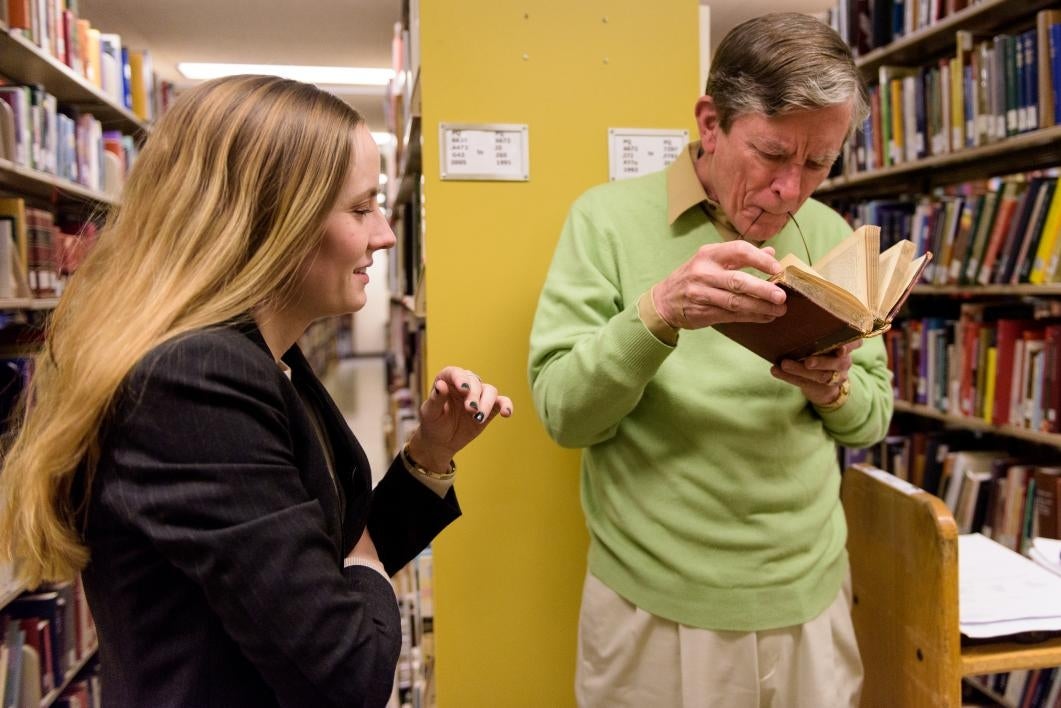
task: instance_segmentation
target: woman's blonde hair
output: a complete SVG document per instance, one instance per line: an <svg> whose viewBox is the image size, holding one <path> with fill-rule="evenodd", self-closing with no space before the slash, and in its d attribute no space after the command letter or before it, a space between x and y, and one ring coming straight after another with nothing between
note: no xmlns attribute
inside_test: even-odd
<svg viewBox="0 0 1061 708"><path fill-rule="evenodd" d="M146 142L123 191L121 205L111 213L92 252L70 282L51 319L19 423L0 472L0 561L15 562L17 575L31 588L44 581L72 578L89 560L79 530L92 485L101 425L123 379L148 351L174 336L248 315L261 305L281 305L295 296L300 266L319 242L327 215L334 206L354 159L352 131L364 123L358 113L335 97L308 84L266 76L236 76L204 83L181 96Z"/></svg>

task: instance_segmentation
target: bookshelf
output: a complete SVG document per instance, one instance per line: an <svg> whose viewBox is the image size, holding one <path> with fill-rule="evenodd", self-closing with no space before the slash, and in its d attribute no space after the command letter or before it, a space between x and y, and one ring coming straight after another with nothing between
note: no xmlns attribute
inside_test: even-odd
<svg viewBox="0 0 1061 708"><path fill-rule="evenodd" d="M1030 284L1012 285L919 285L915 286L912 294L920 297L938 296L956 297L966 299L1001 296L1014 297L1024 297L1061 296L1061 284L1052 284L1034 285Z"/></svg>
<svg viewBox="0 0 1061 708"><path fill-rule="evenodd" d="M401 22L394 27L393 50L395 80L391 83L387 100L387 128L397 137L397 146L388 173L387 201L391 226L398 241L388 260L389 315L386 326L387 352L388 414L384 425L386 450L395 455L419 422L418 413L429 379L425 373L427 337L423 205L423 172L421 80L419 36L420 8L419 0L402 0ZM395 674L394 691L390 706L434 706L434 651L432 552L430 546L393 577L402 624L402 646Z"/></svg>
<svg viewBox="0 0 1061 708"><path fill-rule="evenodd" d="M59 698L62 693L86 666L95 658L98 650L98 646L93 646L90 650L69 669L64 676L62 681L46 695L40 700L40 708L49 708Z"/></svg>
<svg viewBox="0 0 1061 708"><path fill-rule="evenodd" d="M99 653L99 643L92 642L71 665L62 677L56 679L56 685L42 697L38 693L29 697L21 695L21 706L39 696L39 708L48 708L55 703L67 688L78 677ZM11 580L10 574L0 572L0 579L7 578L7 583L0 582L0 615L8 605L12 603L25 589L21 584ZM84 602L83 595L79 602Z"/></svg>
<svg viewBox="0 0 1061 708"><path fill-rule="evenodd" d="M92 206L103 208L118 205L117 196L93 190L64 178L22 166L0 157L0 187L26 195L31 195L42 199L80 202Z"/></svg>
<svg viewBox="0 0 1061 708"><path fill-rule="evenodd" d="M130 134L150 132L150 125L124 106L117 105L98 88L54 57L46 53L26 38L10 32L6 24L0 22L0 73L19 83L30 85L37 84L45 86L60 102L80 107L89 111L107 127L121 130Z"/></svg>
<svg viewBox="0 0 1061 708"><path fill-rule="evenodd" d="M392 204L396 208L410 202L414 190L419 190L422 167L420 96L420 83L419 70L417 70L414 81L414 86L409 107L411 112L405 128L402 132L403 141L400 153L402 157L398 171L398 185L393 197Z"/></svg>
<svg viewBox="0 0 1061 708"><path fill-rule="evenodd" d="M885 190L926 192L936 186L955 183L974 177L991 176L1061 164L1061 124L1018 135L990 144L929 157L892 166L829 179L817 190L816 196L828 198L845 195L878 194Z"/></svg>
<svg viewBox="0 0 1061 708"><path fill-rule="evenodd" d="M841 0L832 19L836 29L863 52L855 61L871 89L872 114L845 154L842 172L823 183L814 195L874 224L934 251L941 269L914 288L901 321L885 337L896 384L895 412L902 417L873 454L895 474L940 495L900 492L855 468L845 471L842 492L849 528L849 547L855 596L853 614L866 672L862 705L960 705L963 681L1003 706L1002 697L970 677L1061 665L1061 637L1028 644L997 642L963 646L958 627L957 529L982 531L1018 551L1034 532L1039 491L1028 482L1061 461L1061 434L1024 406L1027 379L1006 378L1014 393L992 398L1004 367L985 353L997 343L994 318L1022 318L1023 314L1002 314L1008 304L1025 306L1044 326L1061 312L1061 285L1046 267L1042 284L1030 284L1024 258L1033 270L1037 239L1007 237L1010 228L990 229L1006 183L1019 182L1012 195L1022 195L1032 174L1061 166L1061 117L1044 114L1037 74L1012 72L1008 54L1031 34L1038 40L1023 60L1024 68L1044 66L1034 52L1044 51L1038 13L1060 7L1058 0L996 0L906 5L907 12L873 17L867 28L864 2ZM970 468L974 455L993 456L989 471ZM949 239L915 239L912 234L937 235L951 228ZM1022 115L1016 127L1009 122L1015 103Z"/></svg>
<svg viewBox="0 0 1061 708"><path fill-rule="evenodd" d="M980 32L993 30L1010 23L1019 15L1033 14L1038 10L1050 7L1056 0L981 0L943 18L930 26L912 32L883 47L875 49L856 59L857 66L867 75L875 73L879 66L886 64L905 64L920 63L927 56L938 54L953 47L955 31L968 30Z"/></svg>
<svg viewBox="0 0 1061 708"><path fill-rule="evenodd" d="M1061 434L1053 434L1007 425L999 426L976 418L945 413L928 406L898 400L894 401L894 411L937 420L949 425L974 431L990 433L1041 444L1061 448Z"/></svg>
<svg viewBox="0 0 1061 708"><path fill-rule="evenodd" d="M121 177L134 160L137 146L151 131L150 121L142 116L154 116L165 107L165 99L148 93L148 108L136 104L141 95L132 89L132 102L143 115L139 115L121 101L121 68L101 77L98 85L71 66L88 66L88 54L65 53L62 47L91 46L57 38L54 32L63 32L64 22L79 21L77 31L97 31L70 13L53 25L42 26L35 17L29 30L12 29L0 19L0 74L8 86L32 86L33 101L40 101L44 131L27 128L24 132L16 131L16 152L0 157L0 193L20 205L5 212L12 225L11 237L29 241L30 259L21 265L32 276L34 267L44 268L56 278L51 287L37 289L38 297L0 297L0 327L12 326L17 335L4 348L3 357L9 361L28 361L38 353L37 344L21 343L20 327L39 325L58 304L58 297L41 296L61 292L59 247L65 231L82 239L73 250L81 252L93 236L89 224L119 202L116 176ZM27 705L15 701L22 708L36 704L46 708L59 702L64 691L78 680L98 655L98 645L78 649L80 655L46 695L31 691ZM0 570L0 612L6 611L26 589L7 568ZM85 185L113 185L111 193ZM108 78L116 78L111 91L104 91ZM15 117L20 115L17 101L10 104ZM88 612L82 592L77 603ZM103 62L100 56L93 57L94 68ZM41 47L37 42L51 46L51 50ZM76 144L76 151L66 146Z"/></svg>
<svg viewBox="0 0 1061 708"><path fill-rule="evenodd" d="M11 299L0 299L0 311L7 310L42 311L54 309L58 303L58 298L15 298Z"/></svg>

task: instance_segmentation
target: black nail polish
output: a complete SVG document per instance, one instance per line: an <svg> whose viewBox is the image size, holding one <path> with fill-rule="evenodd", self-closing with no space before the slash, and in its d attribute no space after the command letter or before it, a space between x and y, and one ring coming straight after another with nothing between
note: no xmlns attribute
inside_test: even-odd
<svg viewBox="0 0 1061 708"><path fill-rule="evenodd" d="M484 421L485 417L484 413L480 411L480 412L476 413L474 417L475 421L480 423Z"/></svg>
<svg viewBox="0 0 1061 708"><path fill-rule="evenodd" d="M473 402L469 402L469 406L474 410L478 410L478 405L476 402L472 401Z"/></svg>
<svg viewBox="0 0 1061 708"><path fill-rule="evenodd" d="M461 383L460 388L465 390L469 390L470 388L469 384L465 383Z"/></svg>

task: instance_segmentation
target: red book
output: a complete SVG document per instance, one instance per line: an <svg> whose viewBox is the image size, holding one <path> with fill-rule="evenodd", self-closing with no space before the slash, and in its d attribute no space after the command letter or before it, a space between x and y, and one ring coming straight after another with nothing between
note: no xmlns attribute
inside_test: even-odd
<svg viewBox="0 0 1061 708"><path fill-rule="evenodd" d="M1009 412L1011 396L1013 364L1015 342L1021 338L1023 331L1034 324L1031 320L999 319L997 323L996 339L997 363L993 413L991 422L995 425L1004 425L1009 423Z"/></svg>

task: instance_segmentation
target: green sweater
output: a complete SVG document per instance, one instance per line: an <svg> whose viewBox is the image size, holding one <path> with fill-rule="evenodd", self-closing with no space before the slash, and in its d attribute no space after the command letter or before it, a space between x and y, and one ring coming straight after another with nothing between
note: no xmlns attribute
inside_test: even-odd
<svg viewBox="0 0 1061 708"><path fill-rule="evenodd" d="M883 438L893 410L890 377L880 337L866 342L854 355L850 399L837 411L816 412L798 388L771 377L768 363L710 328L682 332L676 348L660 342L639 319L636 300L704 245L724 241L700 208L689 209L668 226L666 172L594 187L575 202L563 230L539 302L531 333L530 374L536 408L550 435L562 446L584 448L581 466L582 504L590 532L589 571L626 599L650 613L686 625L717 630L751 631L797 625L817 616L835 599L846 571L846 527L838 493L840 481L835 443L865 447ZM818 258L851 230L837 213L811 199L796 214L813 258ZM770 241L780 257L792 251L806 260L803 244L791 223Z"/></svg>

